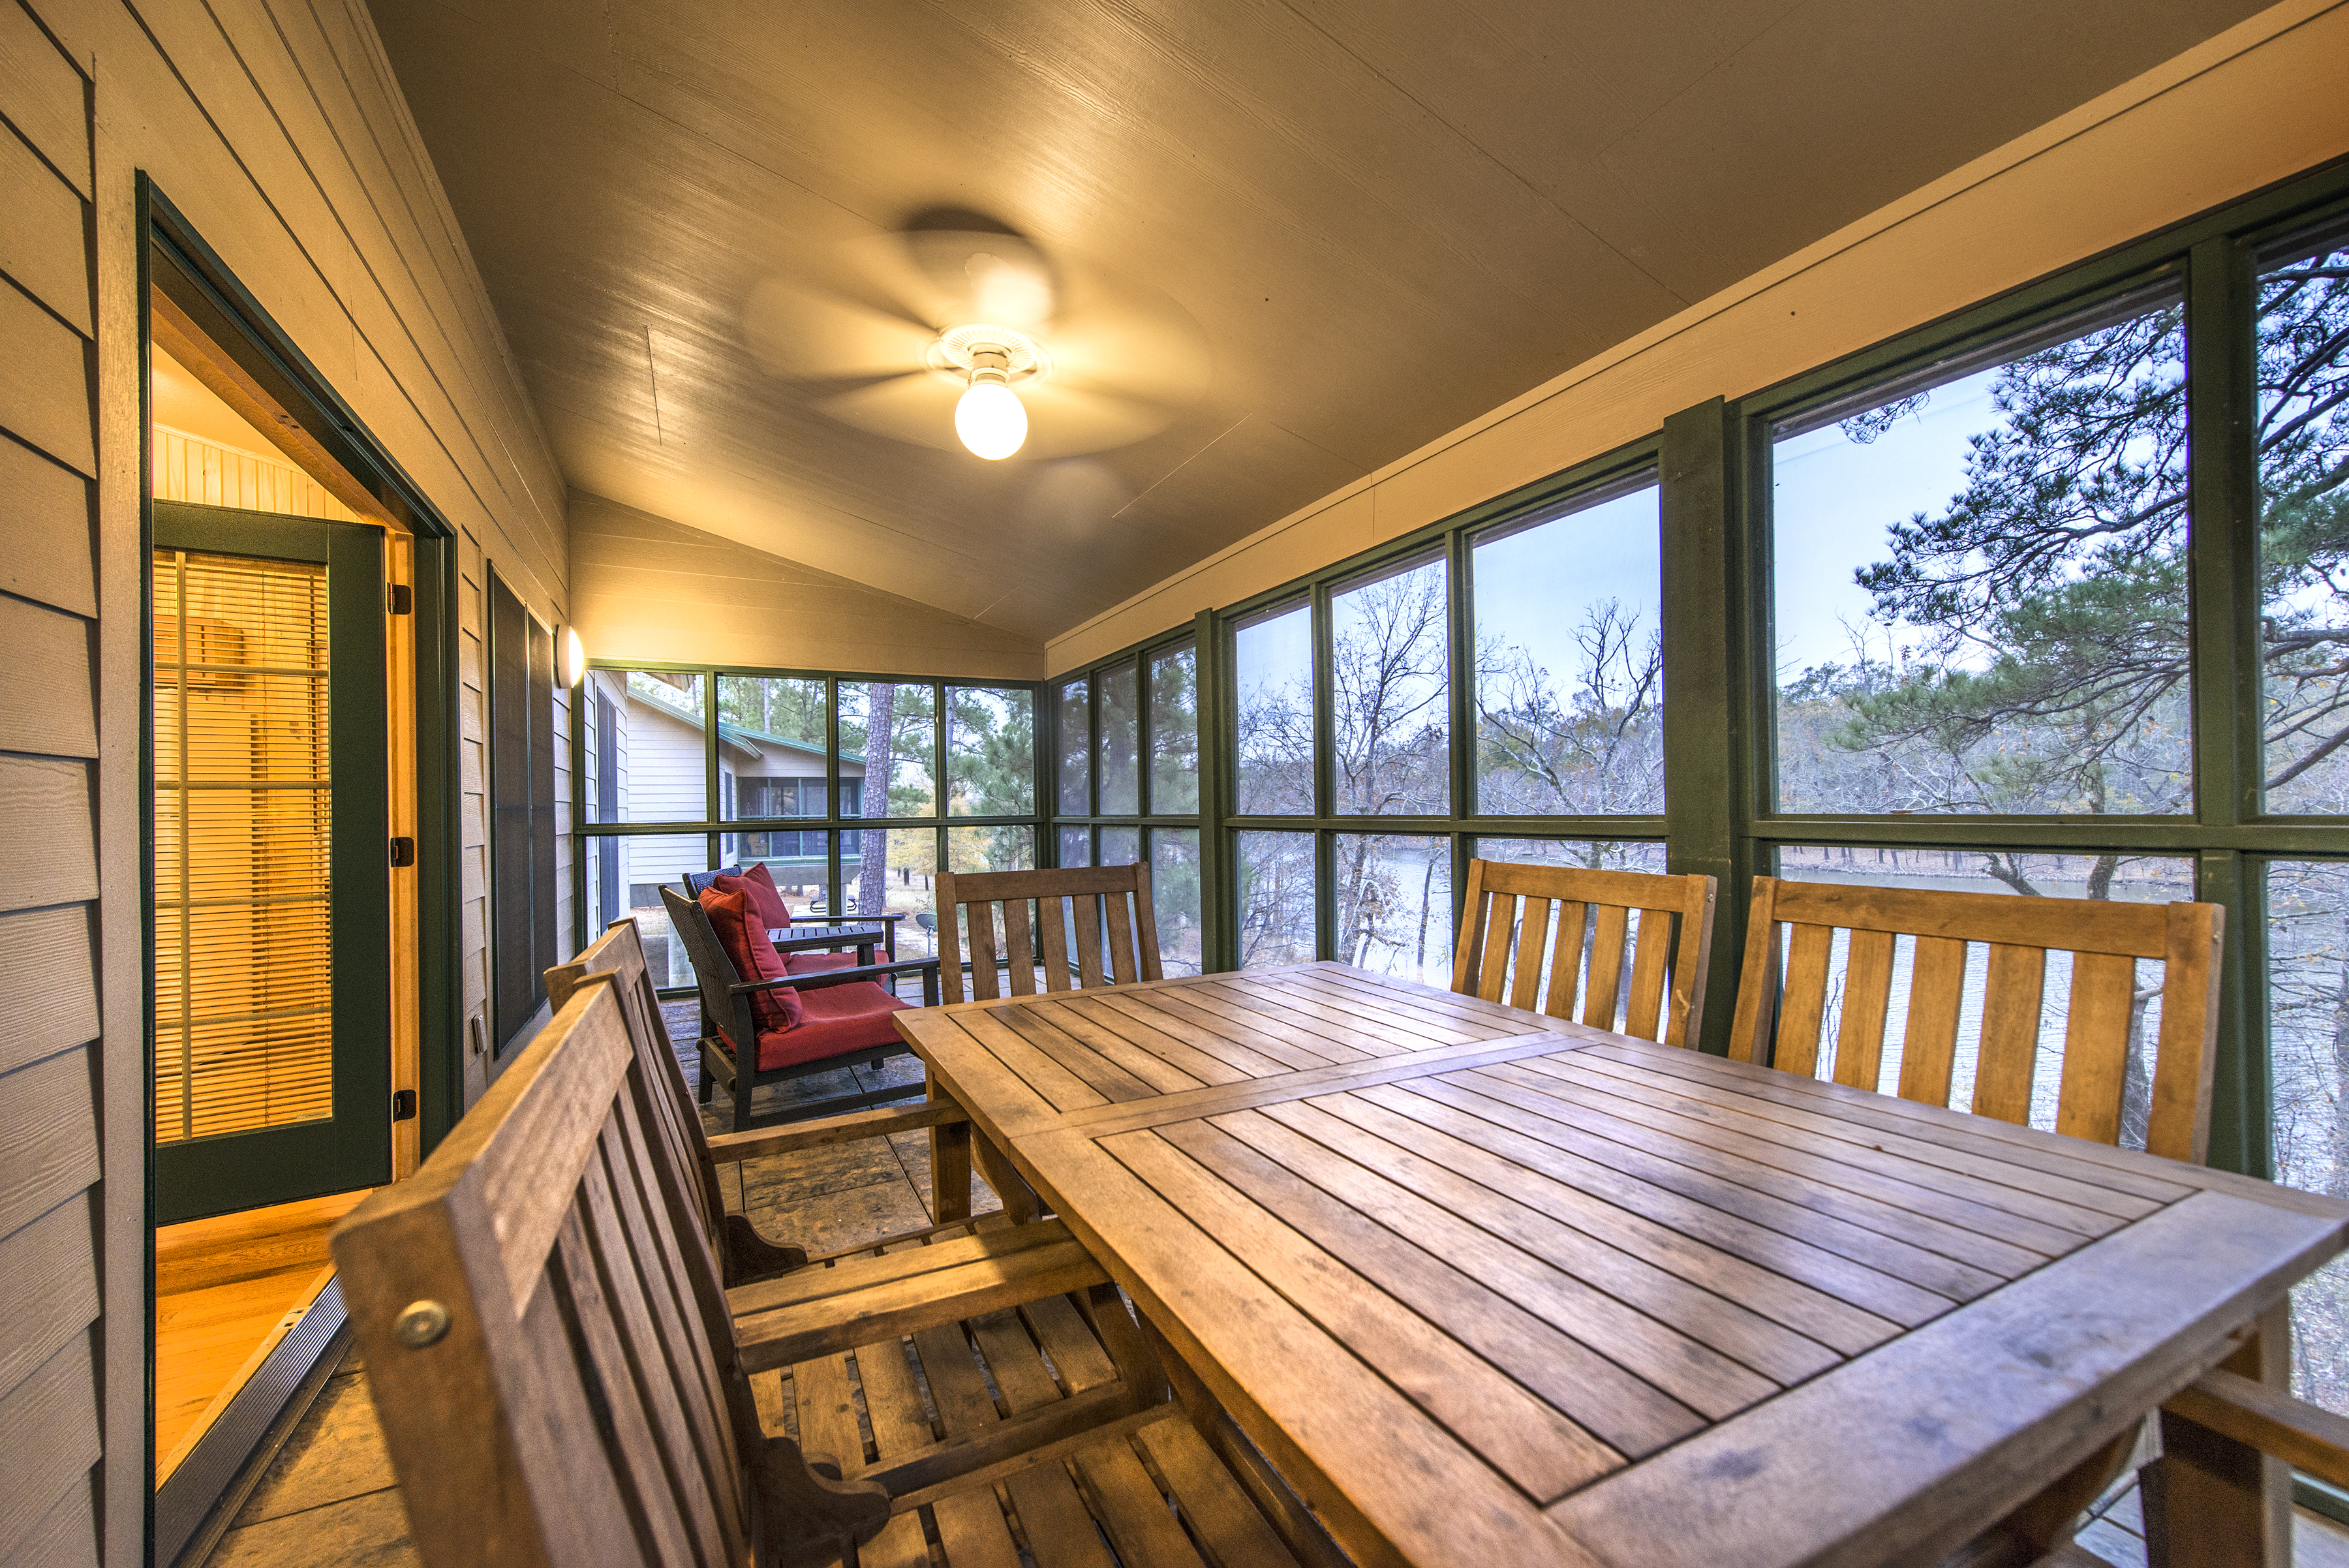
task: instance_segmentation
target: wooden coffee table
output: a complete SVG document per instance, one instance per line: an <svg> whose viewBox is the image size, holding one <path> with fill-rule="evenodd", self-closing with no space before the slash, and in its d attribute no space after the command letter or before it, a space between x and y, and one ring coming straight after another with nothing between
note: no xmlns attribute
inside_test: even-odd
<svg viewBox="0 0 2349 1568"><path fill-rule="evenodd" d="M897 1023L932 1073L1123 1286L1191 1368L1359 1562L1425 1564L1779 1564L1932 1560L2002 1517L2275 1321L2289 1287L2344 1248L2349 1203L1626 1038L1330 963L909 1011ZM2209 1527L2257 1543L2256 1487Z"/></svg>

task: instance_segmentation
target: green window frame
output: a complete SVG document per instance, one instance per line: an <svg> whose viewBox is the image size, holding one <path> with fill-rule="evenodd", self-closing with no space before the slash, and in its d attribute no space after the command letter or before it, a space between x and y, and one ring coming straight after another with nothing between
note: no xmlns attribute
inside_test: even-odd
<svg viewBox="0 0 2349 1568"><path fill-rule="evenodd" d="M721 866L725 838L747 835L793 833L822 834L825 846L826 909L841 910L844 895L842 836L867 829L933 835L935 873L948 869L949 832L1002 826L1029 828L1036 846L1036 864L1045 865L1050 753L1042 709L1049 689L1043 682L598 658L587 662L589 672L700 675L705 814L691 820L600 821L590 812L589 722L573 725L572 819L583 847L574 859L574 941L583 947L590 939L589 845L632 839L703 838L706 867ZM821 815L727 819L720 782L720 682L734 678L823 681L825 705L825 810ZM875 819L843 812L840 706L843 690L874 683L928 688L936 723L929 758L932 809L927 814ZM947 787L951 745L947 701L953 689L1024 693L1031 703L1035 758L1029 812L1007 815L950 814ZM663 998L692 995L690 986L657 987Z"/></svg>

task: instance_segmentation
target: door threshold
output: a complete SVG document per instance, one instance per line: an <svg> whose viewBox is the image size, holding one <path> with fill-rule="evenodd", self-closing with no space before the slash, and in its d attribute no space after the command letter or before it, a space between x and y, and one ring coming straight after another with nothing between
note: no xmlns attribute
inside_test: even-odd
<svg viewBox="0 0 2349 1568"><path fill-rule="evenodd" d="M291 1307L275 1323L242 1366L238 1367L171 1451L157 1460L155 1485L160 1490L293 1329L303 1322L336 1273L331 1263L318 1271Z"/></svg>
<svg viewBox="0 0 2349 1568"><path fill-rule="evenodd" d="M219 1542L340 1361L351 1339L340 1287L331 1267L323 1271L305 1305L287 1315L175 1451L168 1475L160 1469L153 1501L153 1563L172 1568L197 1568Z"/></svg>

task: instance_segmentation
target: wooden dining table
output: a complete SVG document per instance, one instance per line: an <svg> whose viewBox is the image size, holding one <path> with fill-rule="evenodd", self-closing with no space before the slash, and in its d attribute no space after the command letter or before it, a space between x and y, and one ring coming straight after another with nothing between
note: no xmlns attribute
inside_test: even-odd
<svg viewBox="0 0 2349 1568"><path fill-rule="evenodd" d="M1471 1567L1927 1562L1958 1546L2134 1428L2145 1414L2275 1323L2288 1290L2349 1240L2349 1202L1652 1044L1332 963L953 1004L898 1014L899 1027L946 1092L1074 1232L1357 1562Z"/></svg>

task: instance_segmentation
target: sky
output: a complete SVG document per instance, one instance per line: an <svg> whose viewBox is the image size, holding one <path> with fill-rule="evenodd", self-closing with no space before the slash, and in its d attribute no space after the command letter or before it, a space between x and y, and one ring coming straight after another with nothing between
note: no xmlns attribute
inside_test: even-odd
<svg viewBox="0 0 2349 1568"><path fill-rule="evenodd" d="M1919 633L1870 621L1871 597L1852 580L1856 569L1889 558L1886 530L1920 512L1939 515L1963 486L1968 438L2002 422L1991 402L1991 389L2000 371L1994 368L1932 389L1924 404L1908 413L1870 444L1854 442L1835 423L1776 443L1774 454L1774 535L1777 670L1782 684L1821 662L1852 663L1851 628L1865 628L1874 657L1885 658L1888 632L1894 646L1915 647Z"/></svg>
<svg viewBox="0 0 2349 1568"><path fill-rule="evenodd" d="M1851 628L1863 628L1875 657L1885 658L1887 645L1915 648L1919 633L1870 620L1871 597L1852 580L1857 568L1889 558L1887 528L1920 512L1939 514L1963 486L1968 438L2001 421L1991 403L1993 368L1936 389L1871 443L1854 442L1837 423L1778 442L1775 452L1775 628L1781 682L1820 662L1852 662ZM1526 648L1563 682L1577 682L1582 658L1574 635L1589 607L1611 597L1640 615L1643 630L1655 628L1661 597L1659 492L1651 486L1475 546L1473 572L1479 630ZM1310 669L1309 619L1300 601L1296 609L1242 628L1238 634L1238 680L1244 701L1252 687L1285 685Z"/></svg>

